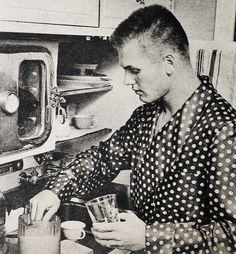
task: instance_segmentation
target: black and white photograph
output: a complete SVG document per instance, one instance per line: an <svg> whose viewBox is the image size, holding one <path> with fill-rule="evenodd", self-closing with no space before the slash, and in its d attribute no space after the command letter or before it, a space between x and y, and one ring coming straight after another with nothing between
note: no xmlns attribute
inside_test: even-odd
<svg viewBox="0 0 236 254"><path fill-rule="evenodd" d="M39 0L0 0L0 254L236 254L236 0Z"/></svg>

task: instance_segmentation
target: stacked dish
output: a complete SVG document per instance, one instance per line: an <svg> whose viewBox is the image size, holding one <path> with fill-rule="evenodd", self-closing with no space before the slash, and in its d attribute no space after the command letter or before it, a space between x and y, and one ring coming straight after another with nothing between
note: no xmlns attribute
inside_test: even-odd
<svg viewBox="0 0 236 254"><path fill-rule="evenodd" d="M57 83L60 90L61 91L75 90L84 89L98 88L108 86L110 85L111 79L106 76L79 76L63 75L59 75L58 78Z"/></svg>

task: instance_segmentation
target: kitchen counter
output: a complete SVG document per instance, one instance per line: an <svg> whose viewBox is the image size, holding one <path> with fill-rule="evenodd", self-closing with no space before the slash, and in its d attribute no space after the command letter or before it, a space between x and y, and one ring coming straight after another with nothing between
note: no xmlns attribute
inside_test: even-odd
<svg viewBox="0 0 236 254"><path fill-rule="evenodd" d="M96 242L93 236L90 232L86 230L86 237L83 239L77 241L79 244L89 248L92 250L93 250L93 254L127 254L131 252L108 248L102 246ZM8 252L5 254L19 254L17 242L18 242L18 239L16 238L7 238ZM68 250L68 254L74 254L74 252L69 251ZM63 235L63 233L61 237L62 241L65 239ZM67 251L64 249L63 253L67 253ZM83 252L79 253L81 254L85 253ZM43 252L43 247L42 249L42 254ZM76 251L75 254L77 253Z"/></svg>
<svg viewBox="0 0 236 254"><path fill-rule="evenodd" d="M99 196L111 193L117 194L118 207L122 209L130 209L129 196L129 187L125 185L112 183L107 183L102 186L91 193L87 195L80 198L78 202L71 202L62 204L57 213L57 214L61 219L62 222L66 220L78 220L83 221L86 225L86 237L78 242L83 245L92 249L94 254L106 254L111 253L117 254L122 253L126 253L128 252L115 251L115 253L113 249L103 247L96 242L91 232L92 223L86 208L84 204L86 201ZM35 190L29 188L28 191L24 190L19 191L14 194L9 195L9 200L14 200L23 194L28 194L27 197L31 197L34 193L40 191L40 186L35 186ZM9 250L8 254L18 254L18 248L16 244L17 238L13 239L11 237L9 245ZM17 208L19 204L14 203ZM63 233L61 239L64 240ZM24 203L27 199L24 197Z"/></svg>

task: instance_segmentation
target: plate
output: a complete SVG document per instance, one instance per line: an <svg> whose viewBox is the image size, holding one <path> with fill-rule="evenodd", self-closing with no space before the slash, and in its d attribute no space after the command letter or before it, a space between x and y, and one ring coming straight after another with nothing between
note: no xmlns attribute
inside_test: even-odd
<svg viewBox="0 0 236 254"><path fill-rule="evenodd" d="M105 81L109 81L112 79L106 76L86 76L70 75L58 75L58 80L71 80L82 81L95 83L96 82Z"/></svg>
<svg viewBox="0 0 236 254"><path fill-rule="evenodd" d="M97 80L93 81L89 80L90 81L72 80L61 80L60 78L57 82L58 86L59 87L61 91L72 90L85 89L98 88L110 85L110 81Z"/></svg>

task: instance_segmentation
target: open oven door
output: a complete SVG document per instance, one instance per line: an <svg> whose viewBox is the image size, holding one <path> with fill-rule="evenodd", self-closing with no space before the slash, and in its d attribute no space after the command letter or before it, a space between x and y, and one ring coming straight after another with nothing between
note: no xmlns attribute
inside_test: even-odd
<svg viewBox="0 0 236 254"><path fill-rule="evenodd" d="M54 149L55 145L54 136L52 132L52 119L54 111L50 104L50 94L55 84L55 71L53 59L46 48L34 46L30 47L28 46L22 47L4 47L0 49L0 138L0 164L25 157L44 152Z"/></svg>

